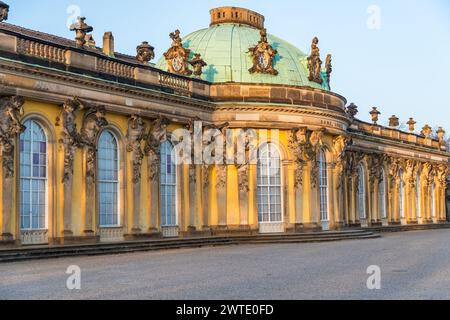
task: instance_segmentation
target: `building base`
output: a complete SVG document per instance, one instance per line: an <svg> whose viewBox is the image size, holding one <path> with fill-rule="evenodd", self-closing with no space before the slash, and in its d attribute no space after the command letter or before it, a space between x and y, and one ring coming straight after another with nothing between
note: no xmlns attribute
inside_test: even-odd
<svg viewBox="0 0 450 320"><path fill-rule="evenodd" d="M100 242L100 238L101 237L93 235L95 236L66 236L55 238L49 238L49 245L62 245L83 244L96 244Z"/></svg>
<svg viewBox="0 0 450 320"><path fill-rule="evenodd" d="M125 234L124 236L124 240L127 241L142 241L156 239L162 239L163 237L162 233L158 231L157 232L137 233Z"/></svg>

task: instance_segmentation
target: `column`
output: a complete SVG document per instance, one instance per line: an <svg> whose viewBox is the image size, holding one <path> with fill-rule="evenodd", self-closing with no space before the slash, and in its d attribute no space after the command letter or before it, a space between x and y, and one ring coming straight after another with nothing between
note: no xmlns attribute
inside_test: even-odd
<svg viewBox="0 0 450 320"><path fill-rule="evenodd" d="M283 194L282 199L282 204L284 217L283 218L284 226L284 230L286 230L286 227L294 221L291 221L291 201L292 201L290 192L290 184L291 186L289 179L290 178L289 173L291 165L291 161L287 160L283 160L281 166L282 174L281 178L285 181L282 181L282 190Z"/></svg>
<svg viewBox="0 0 450 320"><path fill-rule="evenodd" d="M66 143L64 147L64 151L65 155L64 160L64 168L63 189L63 229L62 236L65 238L73 235L72 229L72 203L73 181L73 164L75 156L76 146Z"/></svg>
<svg viewBox="0 0 450 320"><path fill-rule="evenodd" d="M93 220L95 205L95 170L96 166L95 162L96 158L96 151L91 147L86 147L84 151L84 161L85 165L83 167L85 168L83 174L86 177L85 182L85 197L86 201L85 206L85 217L84 234L87 236L94 236ZM90 166L93 165L93 167Z"/></svg>
<svg viewBox="0 0 450 320"><path fill-rule="evenodd" d="M400 216L400 212L399 193L399 184L397 181L394 184L393 197L393 206L394 222L397 224L401 222Z"/></svg>
<svg viewBox="0 0 450 320"><path fill-rule="evenodd" d="M147 161L149 180L149 185L150 189L148 194L150 203L149 222L149 232L157 232L159 229L161 224L160 217L160 159L158 155L153 153L149 153L148 156Z"/></svg>
<svg viewBox="0 0 450 320"><path fill-rule="evenodd" d="M249 206L249 226L253 229L258 229L259 221L258 214L257 191L257 164L250 164L249 167L249 198L248 202Z"/></svg>
<svg viewBox="0 0 450 320"><path fill-rule="evenodd" d="M379 193L379 180L375 179L372 185L372 224L376 224L381 222L381 215L379 199L378 195Z"/></svg>
<svg viewBox="0 0 450 320"><path fill-rule="evenodd" d="M249 185L249 167L248 163L238 167L238 178L239 200L239 205L240 225L248 228L249 222L249 194L250 190Z"/></svg>
<svg viewBox="0 0 450 320"><path fill-rule="evenodd" d="M302 214L302 218L303 226L305 230L313 230L315 227L313 223L313 217L312 210L313 210L311 201L312 199L312 194L311 175L310 164L305 162L304 169L303 192L303 199L304 199L302 208L303 210ZM318 202L315 199L314 202Z"/></svg>
<svg viewBox="0 0 450 320"><path fill-rule="evenodd" d="M133 191L133 200L132 205L133 209L132 213L133 217L133 223L132 232L133 234L137 234L141 232L140 223L140 214L141 192L141 181L134 178L133 179L132 189Z"/></svg>
<svg viewBox="0 0 450 320"><path fill-rule="evenodd" d="M416 184L418 182L415 182L415 183L410 185L409 196L410 194L410 202L409 200L410 205L409 216L410 218L409 223L412 224L417 224L417 214L418 210L417 205L418 201L417 197L419 196L416 193Z"/></svg>
<svg viewBox="0 0 450 320"><path fill-rule="evenodd" d="M196 225L195 216L197 208L196 195L196 186L197 178L196 169L196 165L191 164L190 166L189 164L189 225L188 227L189 231L195 231L196 229Z"/></svg>
<svg viewBox="0 0 450 320"><path fill-rule="evenodd" d="M416 207L416 215L418 222L418 224L423 224L426 219L425 218L425 208L424 203L425 195L423 191L423 187L422 178L420 179L421 185L420 183L418 187L419 193L417 196L419 197L417 204L418 202L418 207ZM418 215L420 209L421 215L420 219L418 216Z"/></svg>
<svg viewBox="0 0 450 320"><path fill-rule="evenodd" d="M439 222L441 223L445 223L446 221L446 208L445 203L446 199L445 198L446 192L445 187L446 185L445 180L443 183L439 183Z"/></svg>
<svg viewBox="0 0 450 320"><path fill-rule="evenodd" d="M136 115L132 115L128 121L127 142L128 161L131 163L131 213L132 211L131 221L132 225L131 234L137 234L141 233L140 217L141 201L141 194L142 176L141 171L144 155L142 148L142 142L146 133L146 126L142 118Z"/></svg>
<svg viewBox="0 0 450 320"><path fill-rule="evenodd" d="M388 220L388 224L393 224L394 222L394 216L393 197L393 193L392 182L389 180L387 184L387 208L388 212L387 213Z"/></svg>
<svg viewBox="0 0 450 320"><path fill-rule="evenodd" d="M201 182L202 178L202 169L200 165L196 165L196 169L195 171L196 176L195 191L196 189L195 195L196 193L195 202L195 217L194 222L195 220L195 226L197 230L202 230L203 226L205 225L204 220L205 222L204 217L201 206L202 200L202 186Z"/></svg>
<svg viewBox="0 0 450 320"><path fill-rule="evenodd" d="M211 225L210 216L211 212L210 211L211 206L210 201L211 203L210 181L211 170L209 165L203 165L202 172L202 200L203 220L203 224L202 228L205 230L209 230Z"/></svg>
<svg viewBox="0 0 450 320"><path fill-rule="evenodd" d="M358 213L357 204L357 176L353 175L352 176L350 182L350 196L351 216L351 222L354 226L355 225L359 224L360 216Z"/></svg>
<svg viewBox="0 0 450 320"><path fill-rule="evenodd" d="M431 189L430 185L427 181L425 184L424 182L424 195L423 199L424 203L423 211L424 217L424 222L427 223L427 224L432 222L431 215L431 199L430 195Z"/></svg>
<svg viewBox="0 0 450 320"><path fill-rule="evenodd" d="M295 222L296 226L295 227L296 231L300 230L303 226L304 221L303 217L304 203L303 185L304 181L302 164L299 160L293 163L293 167L290 171L294 178L294 198Z"/></svg>
<svg viewBox="0 0 450 320"><path fill-rule="evenodd" d="M2 173L2 180L1 184L2 190L2 205L1 203L2 211L2 230L1 241L13 241L14 239L12 224L13 212L13 194L15 185L14 184L14 171L9 170L14 167L14 147L10 145L6 148L3 144L2 159L3 164ZM9 147L13 148L8 150Z"/></svg>
<svg viewBox="0 0 450 320"><path fill-rule="evenodd" d="M216 165L216 181L217 203L218 227L224 229L227 225L227 165Z"/></svg>
<svg viewBox="0 0 450 320"><path fill-rule="evenodd" d="M344 214L345 225L348 226L351 224L350 214L349 187L349 182L348 177L344 176L341 183L342 183L341 190L342 188L342 196L341 200L342 202L341 206Z"/></svg>
<svg viewBox="0 0 450 320"><path fill-rule="evenodd" d="M310 200L310 205L311 213L310 211L311 218L311 222L313 229L319 228L320 224L320 207L319 205L320 201L319 190L319 186L318 167L316 168L317 164L310 163L311 172L310 181L311 179Z"/></svg>

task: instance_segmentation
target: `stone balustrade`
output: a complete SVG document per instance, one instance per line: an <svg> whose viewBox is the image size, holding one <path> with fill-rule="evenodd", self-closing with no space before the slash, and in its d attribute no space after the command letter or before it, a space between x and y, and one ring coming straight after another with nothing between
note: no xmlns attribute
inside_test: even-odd
<svg viewBox="0 0 450 320"><path fill-rule="evenodd" d="M40 39L36 36L32 38L27 36L30 30L23 30L23 34L13 31L15 27L7 24L0 24L0 52L4 52L12 55L21 56L23 61L46 65L51 64L53 68L60 69L64 71L68 69L94 75L103 74L124 79L133 80L141 84L156 87L160 87L173 89L173 93L185 96L191 96L195 95L208 97L209 93L209 84L204 81L171 74L155 68L150 65L146 65L139 63L132 57L120 55L119 58L110 57L103 54L101 50L97 48L88 48L78 49L70 40L54 37L47 39ZM48 35L37 33L38 36Z"/></svg>
<svg viewBox="0 0 450 320"><path fill-rule="evenodd" d="M134 67L132 66L115 61L107 59L97 59L97 70L100 72L110 74L115 76L133 79L134 77Z"/></svg>
<svg viewBox="0 0 450 320"><path fill-rule="evenodd" d="M377 136L384 138L392 139L397 140L404 142L435 149L443 151L446 151L445 147L441 146L437 140L430 137L428 139L423 136L413 133L409 133L398 130L398 129L375 125L357 120L352 127L355 129L370 135Z"/></svg>
<svg viewBox="0 0 450 320"><path fill-rule="evenodd" d="M165 87L169 87L177 90L188 91L190 90L190 82L187 78L183 78L179 76L175 76L170 74L159 73L158 75L159 81L160 84Z"/></svg>
<svg viewBox="0 0 450 320"><path fill-rule="evenodd" d="M32 56L45 60L49 60L49 61L61 63L65 63L65 58L66 50L64 49L53 46L47 44L41 43L34 41L22 39L18 39L17 46L17 53L25 55Z"/></svg>

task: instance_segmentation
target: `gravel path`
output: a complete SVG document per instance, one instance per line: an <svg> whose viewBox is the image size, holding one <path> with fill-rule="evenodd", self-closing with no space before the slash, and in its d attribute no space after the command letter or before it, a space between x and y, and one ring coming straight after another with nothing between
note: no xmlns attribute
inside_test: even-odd
<svg viewBox="0 0 450 320"><path fill-rule="evenodd" d="M392 234L373 240L310 244L264 245L250 245L143 253L95 257L82 257L0 264L0 299L192 299L196 300L219 299L402 299L450 299L450 230L435 230ZM382 290L368 290L366 284L368 277L365 270L372 265L380 266L382 274ZM71 264L81 267L81 290L68 290L66 286L67 275L66 270Z"/></svg>

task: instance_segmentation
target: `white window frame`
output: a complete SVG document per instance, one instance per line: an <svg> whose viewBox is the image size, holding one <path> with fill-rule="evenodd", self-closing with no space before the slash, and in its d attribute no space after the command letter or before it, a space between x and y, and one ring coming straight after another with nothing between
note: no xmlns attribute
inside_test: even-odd
<svg viewBox="0 0 450 320"><path fill-rule="evenodd" d="M416 206L417 218L422 218L421 198L421 178L419 173L418 172L416 179Z"/></svg>
<svg viewBox="0 0 450 320"><path fill-rule="evenodd" d="M405 217L404 195L404 187L403 174L403 170L400 170L399 174L400 178L399 190L398 191L399 210L399 215L401 219L405 219L406 215Z"/></svg>
<svg viewBox="0 0 450 320"><path fill-rule="evenodd" d="M159 165L160 167L159 178L160 186L160 207L159 209L160 211L161 227L175 227L179 226L178 205L178 181L179 183L178 171L175 147L171 142L167 140L162 143L160 147L161 148L160 161ZM167 183L167 169L166 171L166 180L164 183L162 180L162 173L163 149L166 145L170 145L172 164L174 168L175 183ZM166 203L167 204L169 197L165 191L167 187L173 188L175 197L174 200L175 202L174 207L174 211L175 223L167 224L168 219L167 210L167 206L166 204L165 218L163 219L163 203L162 199L165 194ZM163 223L164 219L166 223ZM167 163L165 167L167 168Z"/></svg>
<svg viewBox="0 0 450 320"><path fill-rule="evenodd" d="M31 130L30 127L33 124L39 127L42 131L45 137L46 149L45 158L46 169L45 178L40 178L33 177L33 166L32 151L30 154L30 177L22 177L22 173L21 166L22 166L20 144L21 138L25 133L24 131L19 138L19 169L20 173L19 178L19 197L22 197L21 193L23 192L22 184L22 180L30 180L30 186L29 190L30 196L30 210L32 210L32 184L33 180L38 181L44 181L44 185L45 193L44 191L45 202L44 209L45 207L44 220L44 228L32 228L33 224L32 213L30 213L30 221L29 228L22 228L22 204L19 198L20 207L20 218L19 220L20 230L25 231L43 231L48 230L48 224L49 192L48 188L49 162L49 141L47 133L41 123L35 119L29 119L24 122L24 126L26 126L27 130ZM30 140L31 152L33 149L33 135L31 131L30 136L31 134ZM31 123L28 125L26 124Z"/></svg>
<svg viewBox="0 0 450 320"><path fill-rule="evenodd" d="M320 208L321 222L329 222L330 218L329 205L329 194L328 165L325 150L321 149L319 156L319 186Z"/></svg>
<svg viewBox="0 0 450 320"><path fill-rule="evenodd" d="M431 216L432 218L436 218L436 211L435 194L435 183L433 182L431 186Z"/></svg>
<svg viewBox="0 0 450 320"><path fill-rule="evenodd" d="M281 152L280 151L275 144L268 142L261 145L258 150L257 165L257 196L258 218L258 224L279 224L284 222L283 194L283 176ZM261 151L263 148L267 148L267 153L269 153L271 146L277 153L278 157L279 175L279 179L280 183L276 185L270 183L270 170L271 166L269 165L272 158L268 157L265 159L261 159ZM272 220L274 215L278 213L272 213L270 207L272 206L270 188L277 188L280 194L279 198L280 202L280 220L278 221ZM267 192L265 196L267 199L267 206L268 210L267 214L268 218L268 221L264 221L264 213L261 213L261 208L263 204L261 200L262 198L260 191L261 188L265 188ZM259 177L263 173L267 176L268 182L267 184L261 185ZM261 164L261 160L268 161L265 163L267 168L264 173Z"/></svg>
<svg viewBox="0 0 450 320"><path fill-rule="evenodd" d="M96 167L97 173L97 195L98 217L99 220L98 223L100 229L115 228L119 228L122 226L121 215L121 196L120 192L121 184L121 171L120 167L121 163L120 147L118 138L114 132L108 129L104 129L100 134L98 140L98 151L99 149L101 136L106 133L109 133L114 139L116 143L117 167L117 180L102 180L98 178L100 177L99 172L100 167L99 165L100 161L99 156L97 151L97 169ZM102 225L101 223L100 200L100 196L99 187L101 183L115 183L117 190L117 224L106 225Z"/></svg>
<svg viewBox="0 0 450 320"><path fill-rule="evenodd" d="M363 164L360 164L358 170L358 200L360 215L360 219L367 219L366 197L365 192L366 194L366 185L365 187L366 179L365 174L366 172L364 167Z"/></svg>
<svg viewBox="0 0 450 320"><path fill-rule="evenodd" d="M386 197L386 178L384 169L382 169L381 177L382 177L378 187L378 195L380 210L380 215L382 219L387 219Z"/></svg>

